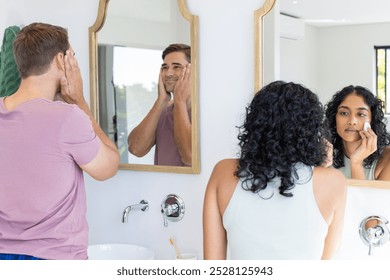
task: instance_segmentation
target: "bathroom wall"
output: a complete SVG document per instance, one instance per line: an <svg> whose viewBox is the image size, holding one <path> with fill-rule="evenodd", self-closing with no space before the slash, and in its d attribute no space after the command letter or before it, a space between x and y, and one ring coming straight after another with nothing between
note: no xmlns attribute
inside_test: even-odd
<svg viewBox="0 0 390 280"><path fill-rule="evenodd" d="M313 90L319 90L319 81L321 77L319 73L321 68L319 66L319 53L317 36L317 28L307 25L306 24L305 29L304 37L300 37L296 39L277 38L280 42L280 79L287 81L292 81L300 83Z"/></svg>
<svg viewBox="0 0 390 280"><path fill-rule="evenodd" d="M361 85L375 92L375 57L374 46L388 45L390 38L386 30L390 30L390 23L381 23L379 24L364 24L339 27L314 27L307 24L305 28L305 36L294 40L282 38L280 40L281 48L280 60L281 74L281 79L300 82L318 93L322 102L327 102L335 92L350 84Z"/></svg>
<svg viewBox="0 0 390 280"><path fill-rule="evenodd" d="M21 0L0 0L0 39L2 40L5 28L12 25L22 26L37 21L46 22L63 26L68 29L73 48L76 50L76 54L79 60L79 64L84 78L85 84L84 88L89 101L89 79L88 75L89 71L88 28L95 20L98 4L98 0L91 0L79 1L73 0L65 1L39 0L35 1Z"/></svg>
<svg viewBox="0 0 390 280"><path fill-rule="evenodd" d="M163 50L165 47L174 42L190 43L190 23L180 14L179 7L176 0L160 1L142 1L137 0L130 2L127 0L116 0L110 2L107 16L103 27L99 32L98 40L100 44L113 44L138 48L159 49ZM130 9L127 11L122 11L119 15L112 10L118 10L125 5L130 8L132 3L137 3L136 9ZM153 3L161 3L161 6L156 7L152 12L146 12ZM123 13L128 16L126 18Z"/></svg>
<svg viewBox="0 0 390 280"><path fill-rule="evenodd" d="M155 250L157 259L172 259L174 255L173 249L169 243L169 237L175 236L179 246L184 250L193 250L202 258L202 212L204 191L210 174L215 163L224 157L235 157L237 152L237 126L241 124L245 107L254 93L253 69L254 65L253 11L262 6L264 0L212 0L187 0L190 12L199 16L199 70L201 173L197 175L140 172L136 171L119 171L115 177L104 182L97 182L86 175L86 183L88 199L88 218L90 226L90 243L115 242L129 242L148 246ZM67 27L73 47L76 53L84 79L84 94L89 101L89 82L88 27L94 23L98 6L98 0L69 1L47 0L0 0L0 35L2 39L4 29L11 25L25 25L34 21L42 21ZM164 227L160 207L163 198L172 192L183 198L186 208L184 219L177 223L170 223L168 227ZM138 212L130 214L128 224L121 224L122 210L128 205L138 203L142 199L148 200L150 207L147 212Z"/></svg>
<svg viewBox="0 0 390 280"><path fill-rule="evenodd" d="M335 256L335 259L346 260L364 260L362 259L371 260L390 259L390 244L388 242L378 247L373 247L371 256L368 254L369 248L366 243L363 242L359 232L359 228L363 220L371 216L380 216L389 222L390 216L390 206L388 202L390 198L390 190L388 189L373 188L367 187L349 187L345 214L343 235L340 248ZM389 227L388 222L386 227Z"/></svg>
<svg viewBox="0 0 390 280"><path fill-rule="evenodd" d="M390 23L380 23L376 24L364 24L339 27L316 27L308 25L305 26L305 36L295 40L280 38L280 72L275 75L282 80L299 82L306 86L318 94L323 105L330 100L332 95L345 86L350 85L361 85L375 92L375 57L374 46L381 46L388 45L390 41L390 37L386 31L390 29ZM390 115L386 115L387 121L387 130L390 131ZM279 56L275 52L274 56Z"/></svg>

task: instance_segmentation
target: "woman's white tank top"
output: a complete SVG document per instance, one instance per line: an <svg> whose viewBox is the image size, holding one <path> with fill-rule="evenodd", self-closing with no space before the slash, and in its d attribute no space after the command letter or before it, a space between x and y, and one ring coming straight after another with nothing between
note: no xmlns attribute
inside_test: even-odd
<svg viewBox="0 0 390 280"><path fill-rule="evenodd" d="M375 171L378 161L378 159L376 159L369 168L364 167L364 171L366 180L376 180L375 175ZM351 178L351 169L350 160L348 157L344 156L344 166L337 169L340 171L344 174L346 178Z"/></svg>
<svg viewBox="0 0 390 280"><path fill-rule="evenodd" d="M256 259L283 260L296 259L301 260L320 259L323 253L324 241L328 230L328 226L318 207L314 196L312 182L313 168L302 164L296 164L297 172L299 177L292 191L293 197L286 197L279 194L280 179L268 183L267 189L257 194L243 189L241 180L237 185L230 201L223 215L223 224L227 232L228 244L230 259ZM270 199L264 199L269 197L273 194Z"/></svg>

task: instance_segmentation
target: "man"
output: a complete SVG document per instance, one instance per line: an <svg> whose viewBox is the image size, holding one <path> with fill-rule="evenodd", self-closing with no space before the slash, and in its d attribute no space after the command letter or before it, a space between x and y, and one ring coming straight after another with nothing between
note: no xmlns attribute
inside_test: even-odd
<svg viewBox="0 0 390 280"><path fill-rule="evenodd" d="M129 152L138 157L142 157L147 154L154 145L156 147L154 161L155 165L184 166L191 166L192 160L192 137L191 114L191 79L190 75L191 65L191 51L190 46L183 44L171 44L164 50L162 55L163 61L160 71L158 87L158 96L152 108L140 124L131 131L128 137Z"/></svg>
<svg viewBox="0 0 390 280"><path fill-rule="evenodd" d="M21 78L20 87L13 95L0 99L0 259L87 259L88 229L86 218L86 203L83 170L97 180L105 180L115 175L119 164L119 154L115 146L104 133L93 118L82 93L82 80L78 64L69 43L67 32L64 28L43 23L33 23L23 28L15 39L13 47L16 62ZM64 101L54 101L58 96Z"/></svg>

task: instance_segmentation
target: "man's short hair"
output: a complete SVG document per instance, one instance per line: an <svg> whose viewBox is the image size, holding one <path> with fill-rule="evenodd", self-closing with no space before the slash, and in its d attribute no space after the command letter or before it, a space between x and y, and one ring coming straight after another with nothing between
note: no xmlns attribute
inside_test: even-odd
<svg viewBox="0 0 390 280"><path fill-rule="evenodd" d="M26 78L32 75L39 75L44 74L48 70L53 59L57 54L61 52L65 54L66 50L70 47L67 30L65 28L44 23L33 23L22 28L14 41L13 48L15 59L21 78Z"/></svg>
<svg viewBox="0 0 390 280"><path fill-rule="evenodd" d="M189 45L183 44L171 44L163 51L162 56L163 61L167 55L170 53L175 52L181 52L185 54L186 59L190 64L191 62L191 48Z"/></svg>

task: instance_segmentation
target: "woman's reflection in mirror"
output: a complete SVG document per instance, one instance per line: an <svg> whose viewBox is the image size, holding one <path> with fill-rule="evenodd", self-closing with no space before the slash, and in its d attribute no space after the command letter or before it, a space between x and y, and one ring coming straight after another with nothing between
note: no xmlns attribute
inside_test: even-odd
<svg viewBox="0 0 390 280"><path fill-rule="evenodd" d="M384 105L383 101L375 97L373 93L361 86L356 86L350 85L337 92L326 106L326 119L330 134L330 141L333 146L333 166L341 171L347 178L369 180L390 180L390 135L386 129L386 120L384 114Z"/></svg>
<svg viewBox="0 0 390 280"><path fill-rule="evenodd" d="M134 128L130 133L128 137L128 149L130 153L138 157L144 157L155 145L155 150L154 165L182 166L191 166L192 160L192 136L191 113L191 50L190 46L183 44L171 44L163 51L162 56L163 62L160 71L158 86L158 96L152 108L139 125Z"/></svg>

